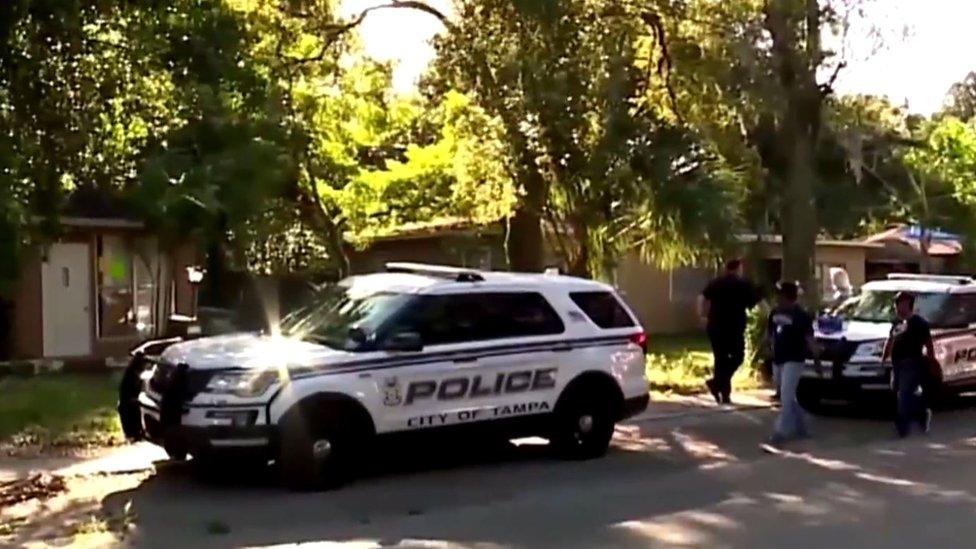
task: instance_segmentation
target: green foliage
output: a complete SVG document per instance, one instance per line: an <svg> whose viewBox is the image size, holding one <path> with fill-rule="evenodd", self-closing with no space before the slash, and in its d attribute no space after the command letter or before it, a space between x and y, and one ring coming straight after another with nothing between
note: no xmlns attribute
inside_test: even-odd
<svg viewBox="0 0 976 549"><path fill-rule="evenodd" d="M960 232L965 240L964 245L967 255L971 255L976 242L976 150L976 128L953 117L946 117L923 125L917 132L922 143L904 152L903 161L908 171L909 185L897 196L900 217L928 229L939 228Z"/></svg>
<svg viewBox="0 0 976 549"><path fill-rule="evenodd" d="M619 254L635 248L660 264L672 264L694 257L699 249L711 247L735 223L735 194L721 172L711 169L719 159L712 150L701 146L686 130L641 107L639 99L653 77L638 66L640 38L647 33L639 11L598 2L574 1L514 3L503 1L472 0L456 3L457 19L436 43L438 54L435 70L428 82L433 91L454 88L471 95L476 103L501 123L506 169L520 183L523 198L518 208L546 219L556 249L572 272L601 275L610 270Z"/></svg>
<svg viewBox="0 0 976 549"><path fill-rule="evenodd" d="M767 322L772 305L768 300L764 300L748 312L745 336L746 344L746 352L743 367L755 375L760 372L763 359L764 345L767 335Z"/></svg>
<svg viewBox="0 0 976 549"><path fill-rule="evenodd" d="M497 124L471 103L467 97L456 92L449 92L433 112L427 114L428 120L438 131L432 142L426 145L409 144L403 152L403 160L390 159L379 169L363 169L341 190L329 189L329 199L337 203L347 218L349 234L353 243L364 245L372 238L390 233L403 224L440 219L467 219L477 224L497 221L510 214L516 199L514 185L505 175L502 153L499 146Z"/></svg>

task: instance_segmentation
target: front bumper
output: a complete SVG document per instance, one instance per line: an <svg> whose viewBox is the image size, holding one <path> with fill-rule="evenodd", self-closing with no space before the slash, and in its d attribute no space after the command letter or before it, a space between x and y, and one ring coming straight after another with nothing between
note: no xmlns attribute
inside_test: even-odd
<svg viewBox="0 0 976 549"><path fill-rule="evenodd" d="M834 365L830 364L821 364L819 369L813 360L806 362L801 381L801 389L808 392L814 392L819 396L826 398L837 398L852 399L866 393L879 393L890 392L891 367L879 362L859 362Z"/></svg>
<svg viewBox="0 0 976 549"><path fill-rule="evenodd" d="M261 406L245 407L197 407L185 406L177 421L165 420L158 401L143 391L138 398L140 418L145 438L151 442L169 449L184 451L196 457L220 452L246 453L272 457L277 447L277 430L265 422L266 412ZM247 418L246 422L235 424L227 417L229 413Z"/></svg>

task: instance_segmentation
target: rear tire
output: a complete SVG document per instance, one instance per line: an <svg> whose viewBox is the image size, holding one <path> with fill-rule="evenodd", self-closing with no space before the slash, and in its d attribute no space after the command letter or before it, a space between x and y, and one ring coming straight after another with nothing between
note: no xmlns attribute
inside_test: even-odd
<svg viewBox="0 0 976 549"><path fill-rule="evenodd" d="M331 417L336 418L322 424L307 420L305 414L293 413L282 422L280 450L277 462L283 482L289 487L296 490L317 490L338 488L355 478L355 465L360 455L366 435L347 414L314 414L318 417Z"/></svg>
<svg viewBox="0 0 976 549"><path fill-rule="evenodd" d="M584 391L578 390L561 398L554 415L555 423L551 440L551 446L560 458L574 460L586 460L601 457L607 452L614 432L616 418L613 396L603 391Z"/></svg>
<svg viewBox="0 0 976 549"><path fill-rule="evenodd" d="M797 389L796 397L798 402L803 409L809 413L817 415L822 413L824 410L824 406L822 396L817 392L808 388L805 388L802 383Z"/></svg>

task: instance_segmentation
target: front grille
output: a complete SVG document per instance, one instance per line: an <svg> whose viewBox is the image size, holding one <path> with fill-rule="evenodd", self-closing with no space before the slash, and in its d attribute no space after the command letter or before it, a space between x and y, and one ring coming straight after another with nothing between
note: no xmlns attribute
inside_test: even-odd
<svg viewBox="0 0 976 549"><path fill-rule="evenodd" d="M843 364L849 361L856 350L857 344L850 342L845 339L818 339L817 342L821 349L820 360L826 363L837 364Z"/></svg>
<svg viewBox="0 0 976 549"><path fill-rule="evenodd" d="M192 370L185 364L174 365L158 360L155 365L153 373L148 382L149 389L160 396L160 417L162 425L176 425L180 423L184 409L184 404L192 399L199 393L205 389L210 377L209 372Z"/></svg>
<svg viewBox="0 0 976 549"><path fill-rule="evenodd" d="M155 393L161 395L168 394L177 378L178 366L160 361L155 364L154 371L148 382L149 388ZM188 399L192 399L206 388L210 378L210 372L188 369L184 373L182 382L184 395Z"/></svg>

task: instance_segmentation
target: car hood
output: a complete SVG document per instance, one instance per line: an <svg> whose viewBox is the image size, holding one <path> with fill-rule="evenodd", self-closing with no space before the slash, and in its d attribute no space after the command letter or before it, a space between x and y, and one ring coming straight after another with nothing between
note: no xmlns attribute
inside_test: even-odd
<svg viewBox="0 0 976 549"><path fill-rule="evenodd" d="M817 330L815 334L818 339L838 340L843 339L855 342L861 342L878 340L887 338L891 329L891 323L885 322L845 321L844 323L843 330L837 332L823 333Z"/></svg>
<svg viewBox="0 0 976 549"><path fill-rule="evenodd" d="M244 333L203 338L179 343L167 348L160 357L163 361L172 364L184 363L195 369L294 367L321 365L336 362L341 362L349 357L350 353L336 350L317 344L296 339L258 334Z"/></svg>

